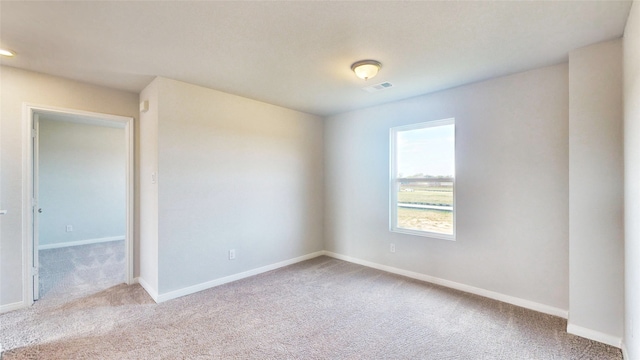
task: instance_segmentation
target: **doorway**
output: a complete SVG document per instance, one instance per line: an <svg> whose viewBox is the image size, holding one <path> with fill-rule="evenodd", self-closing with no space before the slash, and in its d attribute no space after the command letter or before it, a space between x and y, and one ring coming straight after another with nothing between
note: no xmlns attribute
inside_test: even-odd
<svg viewBox="0 0 640 360"><path fill-rule="evenodd" d="M29 137L27 149L28 161L25 167L28 173L25 179L29 180L26 204L32 204L24 211L27 222L25 291L30 303L49 293L63 295L66 291L85 292L108 287L121 283L132 284L133 268L133 118L40 106L25 105L25 123Z"/></svg>

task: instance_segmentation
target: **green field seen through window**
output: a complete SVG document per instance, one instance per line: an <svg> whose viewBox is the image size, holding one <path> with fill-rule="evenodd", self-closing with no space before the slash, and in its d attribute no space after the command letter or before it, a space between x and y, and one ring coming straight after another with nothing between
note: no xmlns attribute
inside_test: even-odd
<svg viewBox="0 0 640 360"><path fill-rule="evenodd" d="M453 186L430 186L412 185L410 186L402 185L398 194L398 203L411 203L429 205L442 205L451 206L453 203Z"/></svg>
<svg viewBox="0 0 640 360"><path fill-rule="evenodd" d="M448 234L453 234L453 184L436 185L406 184L401 185L398 194L398 226L402 228ZM438 209L420 208L414 206L431 206L444 207L444 209Z"/></svg>

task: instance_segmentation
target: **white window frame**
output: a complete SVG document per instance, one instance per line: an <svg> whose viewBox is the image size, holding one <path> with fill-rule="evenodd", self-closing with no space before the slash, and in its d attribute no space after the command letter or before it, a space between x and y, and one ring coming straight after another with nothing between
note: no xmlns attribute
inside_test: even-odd
<svg viewBox="0 0 640 360"><path fill-rule="evenodd" d="M453 186L453 230L452 234L445 234L422 230L409 229L398 227L397 221L398 217L397 211L398 195L401 180L406 182L407 178L397 178L397 148L396 139L399 132L449 125L454 125L454 167L455 165L455 118L449 118L447 119L437 120L413 124L390 128L390 196L389 227L391 232L407 234L426 237L455 241L456 235L456 188L455 175L454 173Z"/></svg>

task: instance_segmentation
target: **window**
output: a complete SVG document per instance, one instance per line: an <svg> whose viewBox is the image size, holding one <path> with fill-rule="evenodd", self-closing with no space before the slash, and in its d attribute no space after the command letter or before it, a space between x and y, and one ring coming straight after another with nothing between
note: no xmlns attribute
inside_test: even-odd
<svg viewBox="0 0 640 360"><path fill-rule="evenodd" d="M454 195L455 157L455 124L453 118L398 127L390 129L390 231L453 240L455 239L455 199Z"/></svg>

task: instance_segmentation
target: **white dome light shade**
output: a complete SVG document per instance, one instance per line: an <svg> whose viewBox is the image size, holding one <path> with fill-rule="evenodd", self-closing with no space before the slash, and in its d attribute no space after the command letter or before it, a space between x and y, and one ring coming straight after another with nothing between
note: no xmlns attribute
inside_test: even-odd
<svg viewBox="0 0 640 360"><path fill-rule="evenodd" d="M0 55L8 57L12 57L15 56L15 52L11 51L12 50L2 49L0 47Z"/></svg>
<svg viewBox="0 0 640 360"><path fill-rule="evenodd" d="M356 75L358 77L362 79L367 80L377 75L378 72L381 67L381 63L375 60L363 60L355 63L351 65L351 69Z"/></svg>

